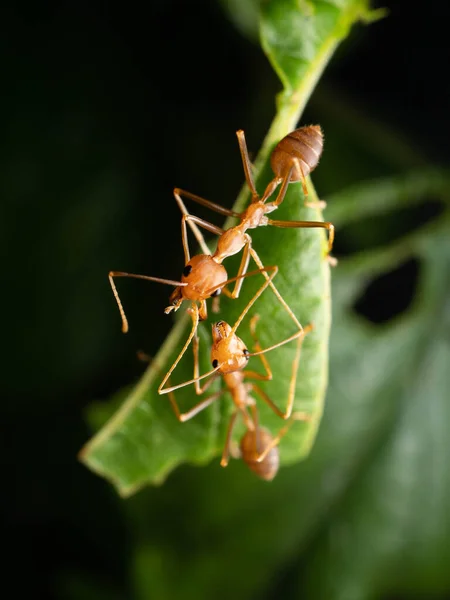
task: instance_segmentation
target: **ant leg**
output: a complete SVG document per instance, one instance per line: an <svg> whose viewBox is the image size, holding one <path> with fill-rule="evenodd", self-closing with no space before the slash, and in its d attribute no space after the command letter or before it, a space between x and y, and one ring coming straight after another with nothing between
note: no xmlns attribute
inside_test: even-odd
<svg viewBox="0 0 450 600"><path fill-rule="evenodd" d="M289 385L289 390L285 413L278 408L267 394L260 387L255 384L252 384L252 388L269 406L278 416L285 420L287 420L291 415L295 397L295 391L298 369L300 354L301 343L303 338L299 336L296 354L293 363L291 377Z"/></svg>
<svg viewBox="0 0 450 600"><path fill-rule="evenodd" d="M229 461L230 447L232 434L236 421L237 416L239 412L236 410L230 418L229 424L227 429L226 438L225 444L220 463L221 467L226 467Z"/></svg>
<svg viewBox="0 0 450 600"><path fill-rule="evenodd" d="M244 278L245 278L249 275L247 272L248 267L252 250L252 242L251 238L247 234L247 242L243 249L243 254L236 278L236 283L232 292L225 289L223 290L225 294L232 299L236 299L239 297L243 282ZM268 277L265 272L264 267L261 262L261 268L265 278L268 279Z"/></svg>
<svg viewBox="0 0 450 600"><path fill-rule="evenodd" d="M267 394L260 388L256 384L252 384L252 389L255 393L259 395L262 400L280 417L283 419L289 418L290 414L287 414L288 410L284 413L278 408Z"/></svg>
<svg viewBox="0 0 450 600"><path fill-rule="evenodd" d="M288 397L285 412L283 413L274 403L271 399L260 387L255 384L252 384L252 388L269 406L277 415L286 420L291 416L295 397L296 386L302 343L305 335L313 326L309 326L304 329L304 335L299 336L298 339L296 353L292 365L291 377L290 377ZM247 376L251 376L251 372L247 372Z"/></svg>
<svg viewBox="0 0 450 600"><path fill-rule="evenodd" d="M189 225L194 224L198 225L204 229L219 236L223 234L224 230L196 216L189 214L183 214L181 223L182 235L182 240L185 257L185 263L189 262L190 258L189 245L187 234L186 221ZM206 254L211 254L204 241L205 244Z"/></svg>
<svg viewBox="0 0 450 600"><path fill-rule="evenodd" d="M308 192L305 175L304 174L300 164L300 160L296 159L294 159L294 161L299 169L301 174L301 179L300 177L303 193L305 198L309 197L308 196Z"/></svg>
<svg viewBox="0 0 450 600"><path fill-rule="evenodd" d="M330 253L332 249L335 235L335 229L333 224L329 222L317 221L283 221L268 219L268 224L274 226L282 228L322 228L327 229L329 233L328 242L328 253Z"/></svg>
<svg viewBox="0 0 450 600"><path fill-rule="evenodd" d="M296 165L300 171L301 175L301 182L304 198L307 199L309 194L308 193L306 178L301 167L300 160L298 159L293 159ZM318 208L322 209L326 208L326 202L321 200L315 200L317 201L307 202L305 200L304 205L312 208Z"/></svg>
<svg viewBox="0 0 450 600"><path fill-rule="evenodd" d="M173 192L181 211L185 214L189 214L181 198L183 196L216 212L225 216L232 216L238 218L241 214L236 212L221 206L221 205L214 203L199 196L186 191L179 188L175 188Z"/></svg>
<svg viewBox="0 0 450 600"><path fill-rule="evenodd" d="M278 266L263 266L262 268L251 271L231 278L227 280L208 289L205 293L209 297L218 289L222 289L222 292L226 295L231 298L232 294L225 286L238 280L253 276L262 273L270 282L274 275L270 277L267 274L267 272L274 271L278 272Z"/></svg>
<svg viewBox="0 0 450 600"><path fill-rule="evenodd" d="M285 177L281 180L282 184L279 192L276 199L272 204L277 207L282 203L285 197L290 180L294 167L292 166ZM271 195L274 191L281 179L275 179L269 184L263 196L267 199L269 195Z"/></svg>
<svg viewBox="0 0 450 600"><path fill-rule="evenodd" d="M268 184L261 199L261 201L265 203L269 197L273 194L280 183L282 183L281 188L275 201L270 204L276 208L281 204L285 197L290 180L292 172L294 169L294 165L289 170L287 174L282 178L276 177Z"/></svg>
<svg viewBox="0 0 450 600"><path fill-rule="evenodd" d="M306 178L301 167L299 159L294 159L298 168L301 173L301 180L302 188L305 200L308 199L308 191L306 182ZM304 205L311 208L318 208L322 210L326 208L326 202L318 199L310 202L309 201L304 201Z"/></svg>
<svg viewBox="0 0 450 600"><path fill-rule="evenodd" d="M258 409L256 405L257 404L252 404L251 407L253 422L253 430L255 433L255 455L257 451L261 446L260 436L259 417Z"/></svg>
<svg viewBox="0 0 450 600"><path fill-rule="evenodd" d="M174 386L164 389L164 386L168 380L184 354L189 346L197 330L199 319L198 308L196 304L193 304L191 311L192 321L192 327L191 332L180 353L166 374L163 380L158 388L158 393L161 394L168 393L174 390L189 384L189 383L193 383L193 380ZM216 369L204 375L199 378L202 379L214 373Z"/></svg>
<svg viewBox="0 0 450 600"><path fill-rule="evenodd" d="M252 164L249 157L244 131L239 129L236 133L238 140L239 147L246 180L247 183L253 198L252 201L258 200L259 198L255 185L252 172Z"/></svg>
<svg viewBox="0 0 450 600"><path fill-rule="evenodd" d="M261 271L266 278L266 280L250 300L236 321L231 330L230 335L234 334L238 328L245 316L252 306L265 290L272 282L272 280L278 272L278 266L272 267L263 267L264 271ZM267 273L268 270L272 270L274 272L269 276ZM249 276L252 272L246 274L243 276Z"/></svg>
<svg viewBox="0 0 450 600"><path fill-rule="evenodd" d="M272 371L267 358L264 356L267 352L286 344L298 338L302 340L306 334L310 332L313 328L313 324L310 324L295 334L269 347L262 349L260 344L255 335L253 335L254 331L254 325L252 330L252 326L253 322L259 319L259 315L255 315L250 322L250 329L255 341L254 348L256 350L247 356L258 356L262 362L265 373L264 375L247 369L244 373L246 379L250 379L262 381L269 381L273 379ZM294 360L297 360L297 354Z"/></svg>
<svg viewBox="0 0 450 600"><path fill-rule="evenodd" d="M225 392L225 390L221 390L214 393L210 396L199 403L185 413L181 413L178 405L175 398L175 394L171 390L169 393L169 399L174 412L178 421L185 422L189 420L195 416L209 406L218 398Z"/></svg>
<svg viewBox="0 0 450 600"><path fill-rule="evenodd" d="M191 333L180 354L165 377L158 389L158 394L164 394L173 392L173 391L194 383L195 385L196 395L202 395L218 377L218 369L222 366L221 364L212 370L200 376L199 371L198 350L199 352L199 338L196 333L199 319L198 310L195 304L195 314L193 308L191 313L193 316L193 327ZM194 370L194 375L193 379L184 382L180 384L163 389L164 384L168 381L171 374L188 347L191 340L193 340ZM198 382L210 376L212 376L205 384L202 388Z"/></svg>
<svg viewBox="0 0 450 600"><path fill-rule="evenodd" d="M204 254L209 254L209 249L206 243L203 235L200 230L195 223L189 221L189 225L192 231ZM173 192L175 199L182 214L186 216L190 215L181 197L178 192L182 190L175 188Z"/></svg>
<svg viewBox="0 0 450 600"><path fill-rule="evenodd" d="M278 186L282 181L282 186L275 201L270 204L277 207L282 203L286 194L289 183L291 183L290 179L292 171L295 169L293 165L285 177L281 179L276 177L269 183L261 199L264 203L274 192ZM304 202L305 207L318 208L322 209L326 208L326 202L321 200L318 200L310 202ZM301 173L301 183L303 192L305 199L308 198L308 191L305 177L301 168L297 160L297 165Z"/></svg>
<svg viewBox="0 0 450 600"><path fill-rule="evenodd" d="M303 328L295 315L274 284L270 281L270 286L275 295L279 301L283 306L291 318L294 322L300 332L302 332ZM263 268L264 266L259 256L255 250L251 246L250 251L252 257L259 268ZM267 274L262 274L267 278Z"/></svg>
<svg viewBox="0 0 450 600"><path fill-rule="evenodd" d="M190 419L207 407L226 390L221 390L218 392L213 394L196 405L186 413L181 413L173 391L168 392L170 402L173 410L177 418L180 422L184 422ZM137 356L140 361L151 363L153 360L149 355L142 351L138 351ZM208 388L215 379L213 376L198 393L201 394ZM194 338L194 344L196 339Z"/></svg>
<svg viewBox="0 0 450 600"><path fill-rule="evenodd" d="M244 276L247 272L248 267L250 259L250 255L251 239L248 235L248 243L244 246L243 253L237 276L239 279L236 280L236 283L230 297L233 299L238 299L242 286L244 280Z"/></svg>
<svg viewBox="0 0 450 600"><path fill-rule="evenodd" d="M260 349L255 352L250 352L247 356L259 356L263 364L267 374L263 376L259 375L256 379L263 379L270 382L272 373L269 364L267 360L264 356L265 353L285 345L297 339L302 340L305 336L308 333L314 329L313 323L311 323L305 327L302 327L302 330L295 333L277 343L267 347L262 350L260 345L259 347ZM252 371L246 371L247 374Z"/></svg>
<svg viewBox="0 0 450 600"><path fill-rule="evenodd" d="M254 371L248 370L244 371L244 375L245 379L251 379L263 381L268 381L272 380L272 372L268 361L264 354L259 341L256 336L256 324L260 317L256 314L251 318L249 326L250 332L254 340L254 348L262 363L265 373L264 375Z"/></svg>
<svg viewBox="0 0 450 600"><path fill-rule="evenodd" d="M125 333L129 330L127 319L116 287L113 280L114 277L126 277L139 279L171 285L176 286L183 286L188 285L185 283L154 277L136 274L132 274L124 272L114 271L110 271L108 275L110 283L116 302L118 306L122 321L122 332Z"/></svg>
<svg viewBox="0 0 450 600"><path fill-rule="evenodd" d="M249 242L244 246L243 253L237 276L234 277L226 281L225 283L220 286L224 286L235 281L236 283L232 292L225 287L222 288L222 293L231 299L235 299L239 297L243 282L244 279L259 273L263 273L266 278L266 271L271 269L266 269L264 266L260 269L251 272L247 272L250 257L249 250L251 244L251 240L249 237ZM215 297L213 301L212 311L215 313L219 313L220 297ZM220 287L217 286L211 289L211 293Z"/></svg>
<svg viewBox="0 0 450 600"><path fill-rule="evenodd" d="M194 366L194 376L195 390L197 395L203 394L211 385L217 378L217 373L207 380L203 387L200 386L199 381L201 378L199 374L199 356L198 358L199 350L199 338L197 334L193 337L193 344Z"/></svg>
<svg viewBox="0 0 450 600"><path fill-rule="evenodd" d="M309 421L311 417L309 414L302 412L298 412L293 414L292 414L291 418L287 425L285 425L265 448L261 454L257 456L255 460L259 463L264 461L270 451L278 445L283 437L288 433L294 422L299 421Z"/></svg>

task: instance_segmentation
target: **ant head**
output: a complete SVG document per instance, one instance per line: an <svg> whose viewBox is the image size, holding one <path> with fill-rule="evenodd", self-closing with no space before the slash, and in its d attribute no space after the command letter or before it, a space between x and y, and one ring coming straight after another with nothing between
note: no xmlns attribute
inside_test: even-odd
<svg viewBox="0 0 450 600"><path fill-rule="evenodd" d="M184 266L181 281L184 285L181 291L183 298L194 301L202 301L215 296L219 295L222 289L222 284L226 282L228 277L225 267L215 261L211 255L207 255L199 254L191 258L188 263Z"/></svg>
<svg viewBox="0 0 450 600"><path fill-rule="evenodd" d="M218 372L224 374L229 373L246 368L249 357L249 352L244 342L234 333L232 333L232 329L230 325L224 321L220 321L212 326L213 343L211 351L211 362L214 369L220 364L222 365Z"/></svg>

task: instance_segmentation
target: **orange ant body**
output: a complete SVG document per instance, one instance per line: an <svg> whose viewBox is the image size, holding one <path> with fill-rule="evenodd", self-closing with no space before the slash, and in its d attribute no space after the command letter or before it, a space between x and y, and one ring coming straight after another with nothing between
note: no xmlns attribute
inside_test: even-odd
<svg viewBox="0 0 450 600"><path fill-rule="evenodd" d="M259 428L254 398L249 394L252 392L265 402L278 416L285 420L308 420L309 416L304 413L292 413L294 401L301 346L304 337L312 328L312 324L296 334L268 348L262 349L255 333L256 323L259 317L255 315L250 322L250 331L254 341L254 352L250 353L242 339L236 335L236 331L249 307L247 306L233 327L222 320L212 326L213 343L211 351L211 361L213 370L199 377L198 338L194 338L194 378L181 384L164 389L162 393L167 393L177 419L181 422L189 420L205 409L226 392L229 392L235 405L235 410L229 421L221 463L224 467L228 465L232 434L238 415L242 415L247 431L241 441L241 455L250 468L263 478L270 479L274 477L278 467L276 446L292 424L286 425L274 439L267 430ZM284 412L276 405L266 392L261 389L255 381L272 381L272 371L265 355L269 351L283 345L297 338L297 350L292 366L287 404ZM186 412L181 412L175 398L174 391L194 382L197 395L202 395L219 376L222 376L225 387L204 399ZM245 369L251 356L259 356L265 370L265 374ZM202 388L199 384L200 379L211 376ZM247 412L249 406L253 414L253 420Z"/></svg>

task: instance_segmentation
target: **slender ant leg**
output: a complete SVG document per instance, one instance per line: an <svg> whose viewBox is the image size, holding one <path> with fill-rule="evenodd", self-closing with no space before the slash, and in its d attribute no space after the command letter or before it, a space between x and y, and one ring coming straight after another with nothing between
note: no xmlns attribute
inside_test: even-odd
<svg viewBox="0 0 450 600"><path fill-rule="evenodd" d="M259 198L254 181L252 170L252 164L250 160L246 142L245 135L243 129L236 132L238 140L239 147L246 181L251 193L252 197L252 201L259 200Z"/></svg>
<svg viewBox="0 0 450 600"><path fill-rule="evenodd" d="M181 196L185 196L187 198L216 212L225 216L230 216L238 218L240 217L240 213L233 211L213 202L203 198L197 195L187 191L179 188L175 188L173 192L178 205L182 213L186 215L190 214L182 200Z"/></svg>
<svg viewBox="0 0 450 600"><path fill-rule="evenodd" d="M291 221L275 220L269 219L268 221L269 225L275 226L281 228L322 228L327 229L329 234L328 241L328 252L331 252L333 245L334 239L335 229L333 224L329 222L315 221Z"/></svg>
<svg viewBox="0 0 450 600"><path fill-rule="evenodd" d="M292 414L290 420L278 433L273 439L265 448L264 450L256 459L257 462L263 462L266 457L270 451L278 445L283 437L287 434L289 430L292 426L294 422L299 421L310 421L310 414L303 412L297 412Z"/></svg>
<svg viewBox="0 0 450 600"><path fill-rule="evenodd" d="M188 240L187 236L186 223L188 223L192 228L192 225L197 225L210 232L219 236L221 236L224 232L224 230L200 218L190 214L183 214L182 219L182 236L183 246L185 257L185 261L186 263L190 261L190 256ZM199 234L205 245L205 248L202 247L202 250L206 250L205 254L210 254L209 249L208 249L204 240L203 235ZM196 230L199 231L197 227L196 226Z"/></svg>
<svg viewBox="0 0 450 600"><path fill-rule="evenodd" d="M169 392L169 400L176 417L179 422L185 422L189 420L208 407L223 394L228 390L224 389L214 393L210 396L197 404L187 412L183 413L180 412L179 407L176 401L174 392Z"/></svg>
<svg viewBox="0 0 450 600"><path fill-rule="evenodd" d="M251 384L253 391L258 394L279 417L286 420L291 416L295 397L295 391L302 344L305 335L313 329L313 326L310 324L303 329L303 335L298 337L296 353L293 361L289 383L289 389L285 412L282 412L271 399L256 383ZM255 334L255 329L256 319L254 319L250 326L251 333L255 341L254 346L256 352L250 354L250 356L259 355L267 375L263 375L250 371L245 371L245 378L256 380L272 380L272 373L267 359L264 355L266 350L262 350L259 342Z"/></svg>
<svg viewBox="0 0 450 600"><path fill-rule="evenodd" d="M230 418L228 427L227 429L225 445L223 451L220 463L221 467L226 467L229 461L230 447L232 436L233 431L239 411L237 409Z"/></svg>
<svg viewBox="0 0 450 600"><path fill-rule="evenodd" d="M118 306L122 321L122 332L124 333L128 332L129 326L117 289L113 281L114 277L125 277L139 279L171 285L176 286L185 286L188 284L181 282L160 278L142 275L116 271L110 271L108 276L115 299Z"/></svg>
<svg viewBox="0 0 450 600"><path fill-rule="evenodd" d="M218 398L228 390L223 389L204 399L193 407L188 411L184 413L181 412L177 402L173 390L168 393L170 403L176 417L179 422L184 422L189 420L208 407ZM200 394L204 393L209 386L217 379L217 373L206 382L203 388L200 388L198 393ZM139 360L146 362L152 362L151 357L140 350L137 354ZM194 361L198 359L198 355L194 352ZM198 374L198 361L196 371Z"/></svg>

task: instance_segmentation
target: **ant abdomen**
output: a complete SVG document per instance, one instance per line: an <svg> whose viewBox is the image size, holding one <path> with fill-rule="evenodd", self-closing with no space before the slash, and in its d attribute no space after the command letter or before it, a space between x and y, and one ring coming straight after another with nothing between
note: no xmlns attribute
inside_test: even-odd
<svg viewBox="0 0 450 600"><path fill-rule="evenodd" d="M323 148L323 135L320 126L316 125L302 127L290 133L281 140L274 149L271 156L271 166L274 173L280 180L286 177L292 167L292 170L289 182L296 182L304 179L318 164Z"/></svg>
<svg viewBox="0 0 450 600"><path fill-rule="evenodd" d="M278 446L272 448L261 462L257 462L257 459L272 441L272 436L267 429L260 427L254 430L247 430L240 442L240 446L241 456L243 460L248 466L258 477L267 481L271 481L277 473L279 468L279 450Z"/></svg>

